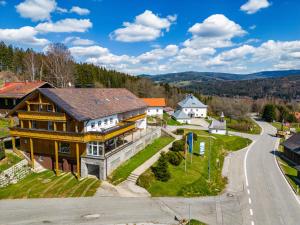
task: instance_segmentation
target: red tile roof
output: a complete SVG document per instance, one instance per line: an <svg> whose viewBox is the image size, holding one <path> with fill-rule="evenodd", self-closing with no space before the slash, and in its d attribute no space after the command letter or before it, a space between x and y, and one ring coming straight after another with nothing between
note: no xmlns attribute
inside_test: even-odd
<svg viewBox="0 0 300 225"><path fill-rule="evenodd" d="M33 82L6 82L3 87L0 88L0 98L22 98L30 93L36 89L41 87L45 85L48 87L52 87L51 85L46 82L42 81L35 81Z"/></svg>
<svg viewBox="0 0 300 225"><path fill-rule="evenodd" d="M151 107L165 107L166 105L166 103L165 98L143 98L144 102L146 102L147 105Z"/></svg>

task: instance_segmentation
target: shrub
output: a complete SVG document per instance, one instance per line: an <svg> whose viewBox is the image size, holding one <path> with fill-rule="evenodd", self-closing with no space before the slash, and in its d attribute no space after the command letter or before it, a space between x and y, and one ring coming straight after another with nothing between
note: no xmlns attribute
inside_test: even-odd
<svg viewBox="0 0 300 225"><path fill-rule="evenodd" d="M5 158L4 144L5 143L0 142L0 160L4 158Z"/></svg>
<svg viewBox="0 0 300 225"><path fill-rule="evenodd" d="M166 156L169 163L175 166L181 165L180 164L182 160L182 157L180 153L178 152L173 152L171 151L167 153Z"/></svg>
<svg viewBox="0 0 300 225"><path fill-rule="evenodd" d="M181 151L185 151L184 150L185 141L183 140L178 140L174 142L173 143L171 149L171 151L177 152Z"/></svg>
<svg viewBox="0 0 300 225"><path fill-rule="evenodd" d="M171 175L168 169L168 163L166 157L164 153L162 153L158 161L157 166L153 167L152 166L152 171L154 174L157 180L165 182L169 180L171 176Z"/></svg>
<svg viewBox="0 0 300 225"><path fill-rule="evenodd" d="M152 171L150 170L148 170L140 176L137 181L137 185L138 185L146 189L150 188L151 184L155 179L155 177Z"/></svg>
<svg viewBox="0 0 300 225"><path fill-rule="evenodd" d="M177 129L176 132L177 135L183 135L184 133L184 129Z"/></svg>
<svg viewBox="0 0 300 225"><path fill-rule="evenodd" d="M197 141L197 139L198 135L195 133L193 133L193 141Z"/></svg>

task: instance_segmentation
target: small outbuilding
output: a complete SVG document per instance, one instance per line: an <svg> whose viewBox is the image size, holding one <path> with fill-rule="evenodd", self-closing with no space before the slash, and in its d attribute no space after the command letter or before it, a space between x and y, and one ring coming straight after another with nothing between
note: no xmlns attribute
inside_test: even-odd
<svg viewBox="0 0 300 225"><path fill-rule="evenodd" d="M154 116L161 117L162 119L163 114L163 110L166 105L166 103L165 98L143 98L144 101L147 105L147 111L146 111L148 116Z"/></svg>
<svg viewBox="0 0 300 225"><path fill-rule="evenodd" d="M185 112L181 110L178 110L174 112L172 116L172 118L179 122L180 123L190 124L191 123L191 119Z"/></svg>
<svg viewBox="0 0 300 225"><path fill-rule="evenodd" d="M226 135L227 134L226 119L225 121L223 111L220 118L220 120L213 119L209 127L209 133L216 134Z"/></svg>
<svg viewBox="0 0 300 225"><path fill-rule="evenodd" d="M284 153L285 157L286 157L290 160L296 164L300 165L300 133L298 133L293 135L281 144L284 148Z"/></svg>

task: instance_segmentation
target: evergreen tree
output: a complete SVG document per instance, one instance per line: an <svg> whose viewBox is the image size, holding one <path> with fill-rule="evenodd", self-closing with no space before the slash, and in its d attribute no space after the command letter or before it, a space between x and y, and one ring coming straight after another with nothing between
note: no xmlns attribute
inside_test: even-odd
<svg viewBox="0 0 300 225"><path fill-rule="evenodd" d="M268 104L264 107L262 117L265 121L270 122L274 121L275 119L276 121L276 107L272 104Z"/></svg>
<svg viewBox="0 0 300 225"><path fill-rule="evenodd" d="M159 159L156 167L152 167L152 170L157 180L165 182L169 180L171 176L171 175L168 169L168 162L164 153L162 153Z"/></svg>

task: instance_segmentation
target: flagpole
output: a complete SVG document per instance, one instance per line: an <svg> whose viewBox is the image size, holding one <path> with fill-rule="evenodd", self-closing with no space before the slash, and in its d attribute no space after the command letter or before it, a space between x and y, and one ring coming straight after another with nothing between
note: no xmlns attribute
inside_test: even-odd
<svg viewBox="0 0 300 225"><path fill-rule="evenodd" d="M193 135L192 135L191 148L190 155L191 153L191 165L192 163L193 149Z"/></svg>
<svg viewBox="0 0 300 225"><path fill-rule="evenodd" d="M187 169L186 161L187 159L187 137L184 133L185 137L185 173Z"/></svg>

